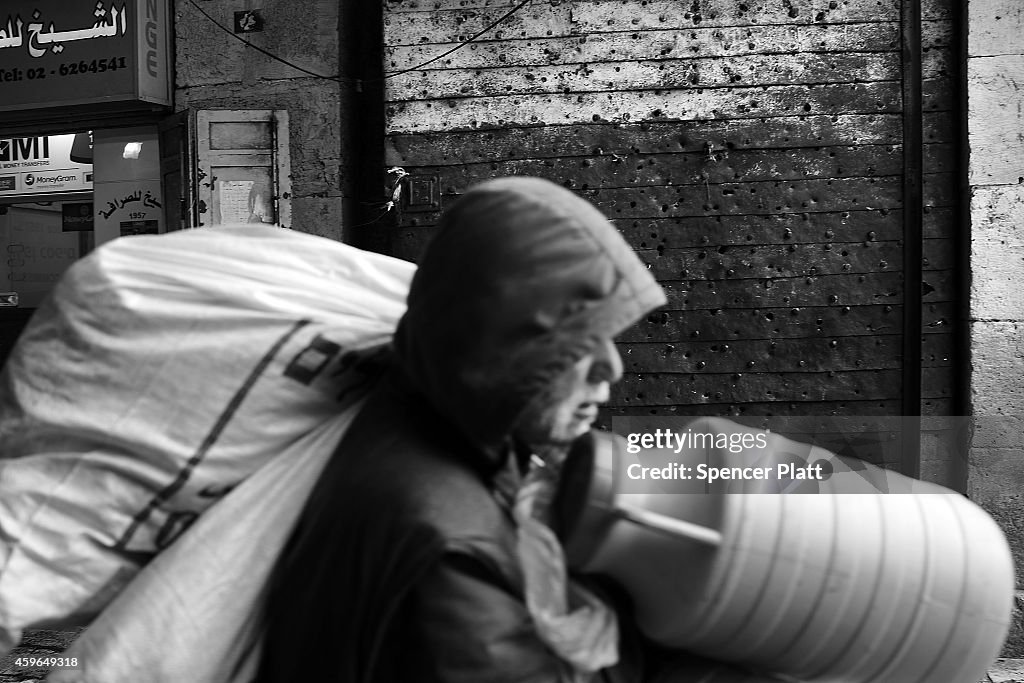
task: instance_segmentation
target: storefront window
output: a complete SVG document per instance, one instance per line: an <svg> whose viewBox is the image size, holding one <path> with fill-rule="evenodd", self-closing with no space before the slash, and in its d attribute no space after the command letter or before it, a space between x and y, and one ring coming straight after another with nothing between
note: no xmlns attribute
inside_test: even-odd
<svg viewBox="0 0 1024 683"><path fill-rule="evenodd" d="M92 134L88 131L60 135L0 138L0 307L36 308L66 269L93 247L93 171Z"/></svg>
<svg viewBox="0 0 1024 683"><path fill-rule="evenodd" d="M84 205L80 202L47 202L14 204L0 208L0 248L4 257L0 260L0 278L6 305L36 308L68 267L92 248L92 231L65 231L64 208L68 206L74 210Z"/></svg>

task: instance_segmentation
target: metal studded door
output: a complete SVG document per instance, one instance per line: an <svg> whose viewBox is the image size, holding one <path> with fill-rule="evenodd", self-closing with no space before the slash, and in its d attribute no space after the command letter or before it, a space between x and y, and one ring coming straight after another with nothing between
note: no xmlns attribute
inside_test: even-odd
<svg viewBox="0 0 1024 683"><path fill-rule="evenodd" d="M415 259L428 239L440 209L475 181L500 175L529 174L551 178L593 201L616 223L661 280L671 302L619 340L627 374L615 392L610 414L802 416L819 432L829 416L962 415L956 400L959 316L957 246L957 52L952 0L692 0L532 2L510 12L520 3L442 2L417 7L394 0L385 9L387 164L407 171L406 189L437 187L437 201L405 201L391 237L393 254ZM951 454L911 435L837 433L827 445L952 486L962 483ZM505 17L476 40L425 64L490 26Z"/></svg>

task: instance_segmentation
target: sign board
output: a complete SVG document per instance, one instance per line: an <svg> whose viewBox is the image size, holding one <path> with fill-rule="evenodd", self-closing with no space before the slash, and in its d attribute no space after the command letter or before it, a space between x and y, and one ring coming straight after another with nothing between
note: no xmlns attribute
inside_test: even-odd
<svg viewBox="0 0 1024 683"><path fill-rule="evenodd" d="M63 202L61 206L62 214L62 232L92 231L94 228L94 206L92 202Z"/></svg>
<svg viewBox="0 0 1024 683"><path fill-rule="evenodd" d="M90 157L79 156L82 147L87 147L80 140L76 146L76 137L88 139L89 133L48 136L12 138L0 138L0 199L5 199L38 195L91 190L93 186L93 169Z"/></svg>
<svg viewBox="0 0 1024 683"><path fill-rule="evenodd" d="M120 224L120 236L128 236L148 234L159 234L159 229L160 225L158 220L138 220L134 221L122 221Z"/></svg>
<svg viewBox="0 0 1024 683"><path fill-rule="evenodd" d="M137 234L155 234L164 232L164 213L162 209L162 196L160 180L133 180L98 183L94 191L96 244L99 245L118 237Z"/></svg>
<svg viewBox="0 0 1024 683"><path fill-rule="evenodd" d="M86 0L8 0L0 4L0 112L60 106L138 101L166 106L171 103L168 61L170 57L167 0L113 0L109 2Z"/></svg>

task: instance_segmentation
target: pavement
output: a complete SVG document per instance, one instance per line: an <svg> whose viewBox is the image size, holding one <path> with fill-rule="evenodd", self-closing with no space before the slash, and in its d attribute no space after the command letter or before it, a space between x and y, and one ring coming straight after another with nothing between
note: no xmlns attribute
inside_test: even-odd
<svg viewBox="0 0 1024 683"><path fill-rule="evenodd" d="M996 661L987 673L987 677L978 683L1024 683L1024 659L1001 659Z"/></svg>

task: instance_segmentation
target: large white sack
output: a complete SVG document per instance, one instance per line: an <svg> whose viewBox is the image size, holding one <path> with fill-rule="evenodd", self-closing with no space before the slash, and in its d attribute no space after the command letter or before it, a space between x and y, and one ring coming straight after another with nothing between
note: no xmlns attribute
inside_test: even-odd
<svg viewBox="0 0 1024 683"><path fill-rule="evenodd" d="M54 670L46 680L52 683L247 683L253 679L260 654L260 627L267 581L316 480L358 409L358 404L318 428L264 465L198 519L173 545L153 558L60 657L75 663L73 667Z"/></svg>
<svg viewBox="0 0 1024 683"><path fill-rule="evenodd" d="M0 375L0 654L15 645L22 628L83 623L96 614L153 554L173 541L196 517L254 471L361 397L375 373L373 359L390 339L404 307L413 264L313 236L273 227L246 225L124 238L109 243L72 266L30 322Z"/></svg>

